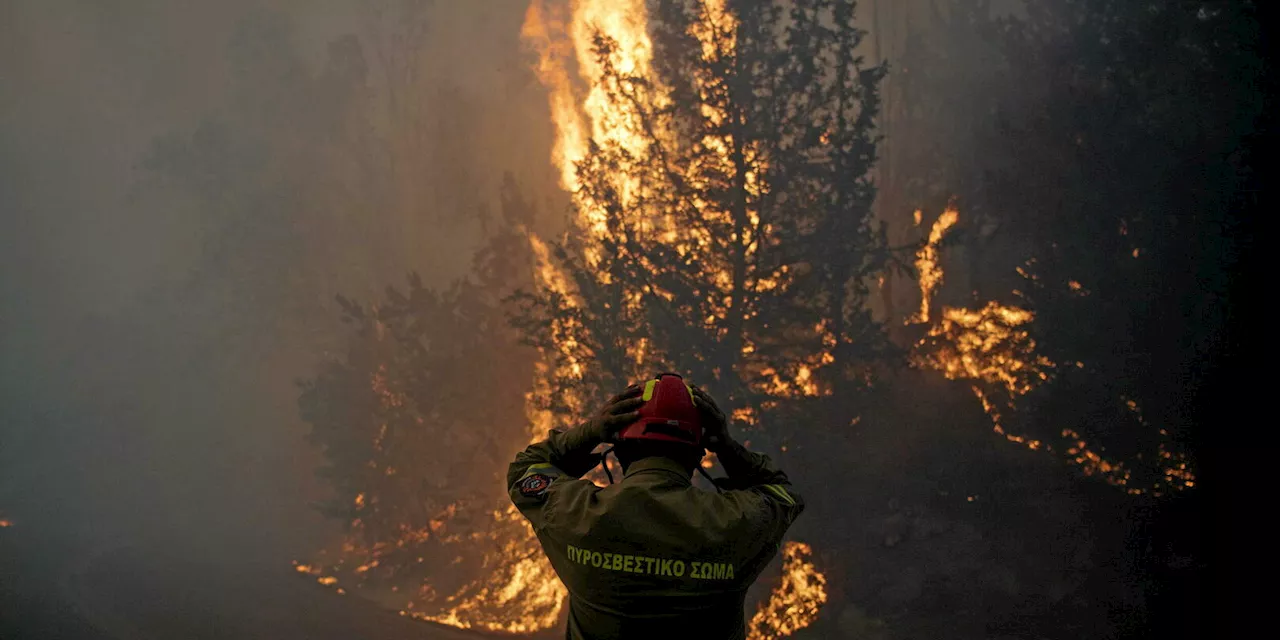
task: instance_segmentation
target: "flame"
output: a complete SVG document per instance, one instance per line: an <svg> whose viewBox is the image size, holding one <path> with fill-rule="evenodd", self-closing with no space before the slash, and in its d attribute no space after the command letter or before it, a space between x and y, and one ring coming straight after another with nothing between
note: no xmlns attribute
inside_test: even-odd
<svg viewBox="0 0 1280 640"><path fill-rule="evenodd" d="M951 204L932 226L927 243L918 250L915 264L918 272L921 291L921 305L919 313L913 320L920 323L928 323L930 314L930 303L932 296L943 280L943 271L939 263L938 247L947 232L959 219L958 211ZM914 215L915 224L920 224L921 213L918 209Z"/></svg>
<svg viewBox="0 0 1280 640"><path fill-rule="evenodd" d="M684 140L661 114L672 104L671 90L653 68L654 47L648 32L648 14L644 0L533 0L526 14L521 37L537 56L535 71L547 89L550 113L557 134L550 158L559 171L561 186L573 196L576 217L573 230L588 266L600 264L603 241L618 241L627 233L651 234L702 269L701 276L712 285L701 296L712 312L705 317L706 328L719 334L736 306L752 317L746 302L730 295L736 287L749 296L783 287L792 276L787 265L746 275L747 282L736 281L732 265L719 252L713 253L709 225L678 225L667 207L644 204L674 197L709 223L732 222L732 213L695 195L677 196L676 182L695 185L722 180L738 171L729 153L735 143L729 128L717 78L695 74L691 79L699 114L706 124L694 140ZM826 393L817 383L817 369L835 361L829 352L837 341L827 328L817 328L827 349L783 370L757 370L752 377L754 392L778 396L814 396ZM738 21L723 0L704 0L686 33L699 44L702 59L714 65L735 54ZM755 204L769 190L762 177L768 163L753 142L741 143L745 169L742 177L747 197L744 223L731 240L741 244L750 263L770 233ZM575 307L574 288L549 260L544 241L532 235L540 285ZM567 340L557 346L556 367L546 374L560 380L582 379L582 346ZM674 294L651 285L643 291L625 292L621 312L640 314L648 297L674 302ZM584 190L580 168L592 147L612 164L605 175L592 175L594 190ZM669 166L661 150L686 147L692 142L709 151L684 167ZM639 366L655 355L647 342L635 341L626 346L627 357ZM621 232L606 229L606 210L612 206L623 210L629 230ZM572 337L580 327L571 319L558 319L553 332ZM601 269L594 275L602 285L610 282L608 271ZM754 353L755 346L745 339L741 347L744 357ZM617 200L602 202L595 198L602 190Z"/></svg>
<svg viewBox="0 0 1280 640"><path fill-rule="evenodd" d="M550 112L557 134L550 158L559 170L561 186L574 197L577 229L588 266L599 263L601 242L611 237L606 225L605 205L583 191L579 167L592 145L619 163L604 179L622 207L629 211L648 187L639 177L661 163L653 157L652 145L674 144L674 134L664 129L661 119L643 120L641 109L660 109L670 104L669 90L651 68L653 48L648 32L648 16L644 0L575 0L567 6L534 0L527 11L522 37L537 54L536 74L547 88ZM807 562L808 546L787 546L787 576L754 626L774 638L807 625L825 598L822 576ZM704 60L715 61L734 52L737 21L723 0L704 0L688 34L699 42ZM813 396L822 394L814 375L816 369L834 360L829 353L820 353L786 371L766 369L760 377L766 393ZM552 379L582 380L584 357L573 338L558 340L557 353L545 355L535 377L532 397L546 397ZM666 212L634 220L637 232L652 232L684 256L705 252L712 240L703 229L676 226ZM546 243L530 233L537 264L538 285L560 296L570 308L579 304L569 278L551 261ZM680 178L694 181L734 171L728 155L733 142L727 134L705 134L696 142L713 151L710 160ZM706 318L708 328L716 328L734 302L726 294L733 287L732 270L717 260L702 260L714 289L706 294L719 311ZM713 124L726 122L727 115L715 107L710 79L695 79L702 117ZM746 147L752 168L743 177L749 194L757 199L767 188L761 180L763 165L755 148ZM758 292L780 287L788 275L785 265L775 273L757 274L753 285ZM633 310L642 308L645 294L672 301L670 293L654 288L643 292L627 292L621 303ZM759 212L749 208L743 240L756 251L760 222ZM708 220L727 220L730 214L695 198L693 209ZM652 345L640 339L628 347L628 358L639 366L645 362ZM578 328L571 317L556 329L559 336L573 336ZM733 408L736 418L754 423L755 408ZM825 345L832 348L836 340L823 325L817 327ZM602 284L609 284L609 274L601 269L596 276ZM756 347L747 340L741 350L750 355ZM538 425L549 425L550 416L538 414ZM642 82L623 85L619 78L640 78ZM554 581L554 573L532 573ZM581 398L566 400L581 409Z"/></svg>
<svg viewBox="0 0 1280 640"><path fill-rule="evenodd" d="M795 632L812 624L818 614L820 607L827 601L826 578L810 561L811 549L809 545L798 541L788 541L783 548L783 573L780 585L774 589L767 601L760 604L748 625L748 640L769 640L790 636Z"/></svg>
<svg viewBox="0 0 1280 640"><path fill-rule="evenodd" d="M498 526L495 532L501 539L499 546L486 555L484 565L492 567L491 573L470 582L445 600L451 607L436 615L401 610L403 615L463 628L474 628L511 633L530 633L553 627L558 620L568 594L543 553L531 528L514 506L493 513L494 521Z"/></svg>
<svg viewBox="0 0 1280 640"><path fill-rule="evenodd" d="M644 158L648 155L638 112L615 97L617 88L605 80L607 70L597 53L597 33L613 45L607 57L607 64L620 73L653 79L650 65L653 47L647 32L647 13L644 0L577 0L571 5L567 22L563 5L550 5L544 0L534 0L527 11L521 37L538 55L536 74L548 90L551 113L557 132L551 159L560 170L560 185L571 194L579 191L578 165L586 156L590 141L604 148L623 150L634 158ZM597 207L578 207L587 230L598 239L606 233L604 211ZM615 185L625 202L633 199L640 188L634 172L620 171L614 177ZM586 92L576 89L569 70L572 63Z"/></svg>
<svg viewBox="0 0 1280 640"><path fill-rule="evenodd" d="M1028 329L1036 317L1032 311L991 301L979 310L943 307L941 316L915 346L911 359L916 365L940 371L947 379L971 381L970 388L992 422L993 431L1007 439L1033 450L1053 450L1052 446L1040 440L1008 432L1002 420L1016 410L1015 401L1048 381L1057 364L1037 352L1037 346ZM1168 491L1195 487L1195 478L1185 454L1171 452L1163 442L1157 449L1163 476L1149 487L1132 487L1133 472L1124 463L1104 457L1073 429L1062 429L1061 434L1069 460L1080 467L1084 475L1097 476L1131 494L1151 493L1157 497ZM929 322L929 301L944 277L938 262L938 245L945 234L958 220L958 211L949 206L933 227L926 245L918 252L917 267L920 273L921 307L917 322ZM1121 397L1125 406L1142 426L1149 427L1136 400ZM1036 260L1032 259L1015 271L1030 282L1040 278L1032 270ZM1076 280L1067 280L1068 291L1077 296L1089 295L1089 290ZM1071 363L1077 368L1084 369L1084 362Z"/></svg>
<svg viewBox="0 0 1280 640"><path fill-rule="evenodd" d="M538 545L529 525L512 504L486 512L454 503L444 506L420 527L400 523L398 530L375 536L371 545L366 543L366 526L359 516L349 522L347 535L329 562L294 563L294 570L341 594L358 588L368 597L400 609L405 615L465 628L511 633L528 633L553 626L559 619L566 593ZM417 553L416 563L424 563L424 554L447 552L460 547L483 569L461 584L445 586L430 576L415 577L412 556ZM408 411L415 405L410 397L395 384L396 380L386 364L378 364L369 378L368 389L382 411ZM548 423L532 404L531 395L526 398L526 414L529 418L529 441L540 439ZM354 514L379 507L377 492L359 491L349 501ZM388 429L384 421L373 440L373 450L381 453ZM394 468L369 460L370 469L386 477L395 474Z"/></svg>
<svg viewBox="0 0 1280 640"><path fill-rule="evenodd" d="M566 190L573 191L576 179L576 163L586 155L586 125L577 106L577 100L570 75L565 67L573 51L565 37L566 28L562 7L547 8L544 2L534 1L528 7L520 38L538 53L538 58L534 73L548 90L552 118L559 131L552 150L553 161L561 170L560 183Z"/></svg>
<svg viewBox="0 0 1280 640"><path fill-rule="evenodd" d="M621 206L629 215L627 233L649 233L701 268L709 287L701 295L709 311L706 329L723 334L725 321L733 312L750 319L753 310L730 294L741 285L751 295L784 289L792 276L787 265L748 274L744 285L724 257L713 253L710 227L676 225L669 212L644 206L673 179L693 183L720 180L738 170L730 159L731 148L745 155L744 182L748 203L733 241L741 243L749 260L765 245L770 233L755 205L769 189L763 177L768 164L754 145L732 140L714 77L692 79L701 117L709 124L692 140L681 140L652 114L672 105L670 93L652 67L654 47L648 32L649 19L644 0L533 0L527 9L520 38L536 54L535 73L548 90L549 112L557 133L550 153L562 187L572 196L576 216L570 231L588 267L602 263L604 242L620 240L619 232L608 229L607 206ZM405 594L394 587L382 599L398 599L401 615L462 627L510 633L532 633L555 625L568 595L547 561L526 521L510 505L457 524L469 507L454 504L432 518L426 527L402 525L392 538L369 545L363 542L364 523L356 517L334 563L297 565L295 570L335 589L374 585L370 577L402 570L404 561L382 562L390 554L420 549L426 541L466 543L483 574L449 588L426 577ZM784 552L784 579L752 620L753 637L783 637L809 624L826 599L825 578L809 560L809 546L790 542ZM584 326L571 313L553 321L554 345L542 354L525 398L529 442L542 439L555 420L546 400L567 381L582 381L596 354L579 340ZM791 397L824 395L818 369L831 363L837 338L826 322L811 328L824 349L782 367L755 366L753 382L758 393ZM737 19L723 0L704 0L687 34L699 44L703 61L716 62L735 53ZM548 242L526 229L535 262L535 285L572 309L583 306L575 276L558 266ZM691 143L712 151L677 176L653 154L658 146L677 148ZM381 407L411 411L412 400L394 388L385 367L378 367L369 384ZM584 184L583 166L596 151L615 165L606 174L592 176L615 201L601 203ZM638 312L654 300L674 302L674 294L656 287L622 293L617 312ZM710 222L733 222L733 213L693 195L685 207ZM633 340L624 355L639 368L660 355L648 340ZM557 396L563 414L581 414L586 401L573 388ZM357 492L352 499L353 514L379 508L377 493ZM753 424L758 411L769 409L767 402L757 407L732 407L734 415ZM611 284L607 269L593 270L600 285ZM757 346L744 339L741 354L754 355ZM380 452L385 426L373 445ZM355 586L338 587L338 576Z"/></svg>
<svg viewBox="0 0 1280 640"><path fill-rule="evenodd" d="M1048 372L1056 365L1047 358L1036 353L1036 343L1024 327L1035 318L1032 312L992 301L980 310L944 307L941 320L932 326L926 339L936 339L938 348L921 357L924 363L943 372L948 379L980 380L1000 386L1011 396L1024 395L1049 378Z"/></svg>

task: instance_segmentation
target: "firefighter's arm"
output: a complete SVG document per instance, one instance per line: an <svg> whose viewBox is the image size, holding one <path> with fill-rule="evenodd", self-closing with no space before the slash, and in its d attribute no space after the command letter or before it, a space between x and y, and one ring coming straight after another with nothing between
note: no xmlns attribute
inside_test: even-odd
<svg viewBox="0 0 1280 640"><path fill-rule="evenodd" d="M558 473L573 478L579 478L599 462L599 458L591 453L602 440L585 425L567 430L553 430L547 439L530 445L516 455L508 470L508 486L526 475L528 471L548 466L555 467Z"/></svg>
<svg viewBox="0 0 1280 640"><path fill-rule="evenodd" d="M639 397L640 387L632 387L613 397L597 415L578 427L564 431L553 431L546 440L530 445L518 454L509 466L507 477L509 495L515 504L537 529L542 525L543 509L548 499L548 494L559 485L576 481L600 461L592 452L596 446L610 439L618 429L637 420L638 414L633 411L643 402Z"/></svg>
<svg viewBox="0 0 1280 640"><path fill-rule="evenodd" d="M749 451L739 443L730 440L718 449L717 456L728 476L714 481L720 489L725 504L732 505L733 515L750 523L750 534L738 536L743 540L734 553L744 562L742 575L753 581L777 553L790 527L805 508L805 501L793 488L786 474L775 466L771 459L766 455Z"/></svg>
<svg viewBox="0 0 1280 640"><path fill-rule="evenodd" d="M780 514L787 525L804 509L803 500L795 492L786 474L776 467L767 455L751 452L731 437L728 430L728 420L711 396L699 387L693 386L694 403L699 409L703 423L706 448L717 456L728 477L716 482L721 489L754 491L781 508Z"/></svg>
<svg viewBox="0 0 1280 640"><path fill-rule="evenodd" d="M726 472L726 477L720 487L728 489L754 491L781 506L788 523L804 509L804 501L795 490L785 472L779 469L767 455L750 451L734 440L729 439L713 451Z"/></svg>

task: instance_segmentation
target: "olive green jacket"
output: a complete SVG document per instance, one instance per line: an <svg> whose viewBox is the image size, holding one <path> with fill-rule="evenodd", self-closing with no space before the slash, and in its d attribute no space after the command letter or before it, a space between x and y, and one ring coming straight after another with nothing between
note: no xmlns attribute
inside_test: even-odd
<svg viewBox="0 0 1280 640"><path fill-rule="evenodd" d="M752 453L734 442L717 455L728 476L717 480L717 493L693 487L689 473L672 459L646 458L634 462L619 483L602 488L581 477L600 461L592 451L599 442L582 428L553 433L546 441L533 444L517 455L508 472L509 494L534 530L548 558L570 594L566 637L572 640L678 639L696 637L700 640L738 640L745 639L744 600L747 589L776 554L787 529L805 506L784 475L764 454Z"/></svg>

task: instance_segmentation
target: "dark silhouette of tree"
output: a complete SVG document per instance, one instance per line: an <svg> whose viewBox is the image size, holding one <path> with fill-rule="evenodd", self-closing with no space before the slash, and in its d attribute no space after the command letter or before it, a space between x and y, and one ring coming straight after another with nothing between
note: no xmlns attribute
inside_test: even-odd
<svg viewBox="0 0 1280 640"><path fill-rule="evenodd" d="M1033 417L1048 432L1051 416L1124 460L1147 459L1134 465L1136 487L1168 490L1182 486L1180 475L1164 478L1170 467L1162 453L1181 452L1196 434L1188 409L1204 354L1211 352L1228 319L1220 313L1233 251L1226 235L1235 214L1230 204L1246 175L1236 152L1260 107L1252 81L1261 65L1252 49L1257 27L1250 3L1214 6L1170 2L1144 6L1115 2L1062 2L1036 8L1021 29L1006 31L1014 77L1034 102L1015 111L1003 108L1005 140L1013 147L1036 152L1037 162L990 175L989 203L1005 215L1009 234L1031 248L1026 298L1048 321L1033 328L1047 355L1059 362L1083 361L1084 367L1064 372L1062 383L1094 399L1083 404L1066 393L1055 394Z"/></svg>
<svg viewBox="0 0 1280 640"><path fill-rule="evenodd" d="M494 526L491 514L506 505L504 474L510 451L529 439L525 395L533 379L536 352L518 345L518 337L508 324L503 300L533 272L526 236L533 213L508 179L500 220L490 232L489 243L475 255L472 275L438 291L426 287L414 273L403 290L389 287L379 303L366 304L339 297L344 320L353 330L345 355L325 362L314 377L303 381L299 404L303 419L311 425L311 441L321 448L327 465L320 472L335 489L333 499L321 506L326 513L349 523L349 548L330 569L369 587L372 593L395 585L415 589L430 575L430 585L444 592L451 578L470 580L481 567L453 567L456 556L477 559L480 541L472 536ZM352 560L366 567L357 572Z"/></svg>
<svg viewBox="0 0 1280 640"><path fill-rule="evenodd" d="M1038 318L1026 326L1040 353L1056 363L1053 382L1021 402L1011 430L1048 444L1073 460L1083 455L1079 439L1114 463L1114 480L1129 475L1126 488L1162 492L1183 487L1193 461L1183 459L1195 437L1189 406L1203 354L1212 351L1227 320L1221 312L1232 249L1226 237L1233 223L1232 201L1246 175L1237 149L1260 107L1254 86L1260 63L1252 47L1257 37L1253 3L1129 3L1101 0L1027 2L1025 15L996 16L984 0L955 0L911 34L902 89L913 106L898 133L925 139L900 144L920 176L908 189L909 200L929 208L952 196L958 200L962 219L950 241L957 250L939 301L959 307L993 299L1034 310Z"/></svg>

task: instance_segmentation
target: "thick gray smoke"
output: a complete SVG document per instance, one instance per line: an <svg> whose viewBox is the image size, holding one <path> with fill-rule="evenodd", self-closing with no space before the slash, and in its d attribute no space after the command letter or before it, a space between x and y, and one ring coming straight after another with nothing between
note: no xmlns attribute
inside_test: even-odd
<svg viewBox="0 0 1280 640"><path fill-rule="evenodd" d="M414 269L432 284L462 275L482 234L480 223L507 171L536 199L555 188L547 156L551 132L544 97L519 47L524 1L469 3L242 0L218 3L30 1L6 2L0 12L0 305L0 512L23 529L71 532L87 543L149 535L188 547L219 550L239 538L282 552L328 536L307 502L323 494L297 413L294 380L308 373L337 329L335 293L368 298Z"/></svg>

